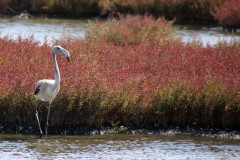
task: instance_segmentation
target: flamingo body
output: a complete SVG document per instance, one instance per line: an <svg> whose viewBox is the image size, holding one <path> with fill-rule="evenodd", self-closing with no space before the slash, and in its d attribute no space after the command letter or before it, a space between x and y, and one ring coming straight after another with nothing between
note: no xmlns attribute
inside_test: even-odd
<svg viewBox="0 0 240 160"><path fill-rule="evenodd" d="M52 60L54 68L55 75L55 79L43 79L38 81L35 86L34 93L35 97L40 100L45 102L49 102L49 103L46 123L45 130L47 136L48 123L49 115L52 101L56 96L58 93L60 89L60 81L61 83L60 73L57 62L56 55L60 55L60 54L64 55L67 59L69 62L70 60L70 56L69 52L65 49L58 45L57 45L52 48L51 56L52 54ZM40 137L42 137L42 133L41 126L39 121L37 109L36 110L36 117L38 122L40 133Z"/></svg>
<svg viewBox="0 0 240 160"><path fill-rule="evenodd" d="M34 93L36 98L42 101L46 102L50 102L55 98L58 93L60 89L60 84L56 84L56 81L52 79L42 79L44 80L40 80L36 83L35 88L35 89Z"/></svg>

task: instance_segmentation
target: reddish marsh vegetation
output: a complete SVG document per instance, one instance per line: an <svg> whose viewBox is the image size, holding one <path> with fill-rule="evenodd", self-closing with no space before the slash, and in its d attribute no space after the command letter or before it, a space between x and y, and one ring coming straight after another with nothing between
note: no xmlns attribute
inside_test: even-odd
<svg viewBox="0 0 240 160"><path fill-rule="evenodd" d="M225 127L240 128L239 123L240 112L239 103L240 79L240 65L239 61L240 47L239 42L233 42L229 44L223 42L215 46L204 46L194 43L185 44L178 40L166 38L162 43L158 43L146 40L133 45L117 45L101 39L93 40L71 40L59 42L63 47L68 49L71 54L72 63L67 63L65 59L59 56L58 58L62 79L61 91L54 101L50 119L50 127L57 126L82 126L95 127L124 125L128 127L147 127L147 128L168 126ZM3 37L0 41L0 75L0 111L0 122L4 127L11 125L36 126L35 118L32 111L36 104L33 94L33 86L38 79L49 78L54 78L50 53L51 47L45 44L41 46L30 38L26 40L19 38L16 42ZM43 121L46 114L46 103L39 103L40 113Z"/></svg>
<svg viewBox="0 0 240 160"><path fill-rule="evenodd" d="M220 7L216 8L214 12L212 13L215 18L216 19L226 28L230 30L236 31L239 27L240 29L240 0L226 0Z"/></svg>
<svg viewBox="0 0 240 160"><path fill-rule="evenodd" d="M104 125L123 125L135 127L158 127L166 125L187 125L229 127L239 128L239 116L240 112L239 105L239 83L240 65L238 60L240 49L238 44L229 45L223 44L213 47L196 47L192 45L186 45L179 42L167 42L163 44L157 45L146 43L121 47L105 43L85 41L79 41L64 43L62 44L72 52L72 62L67 65L63 58L58 58L63 80L61 92L55 101L50 120L50 125L63 126L69 124L79 126L87 126L98 127ZM53 73L52 66L49 55L50 47L46 45L40 46L31 40L18 40L16 43L6 39L1 39L1 70L1 84L0 88L1 94L1 124L24 125L34 125L35 120L32 114L32 109L35 105L35 100L32 93L33 85L37 79L53 77ZM40 103L42 117L44 116L45 104Z"/></svg>

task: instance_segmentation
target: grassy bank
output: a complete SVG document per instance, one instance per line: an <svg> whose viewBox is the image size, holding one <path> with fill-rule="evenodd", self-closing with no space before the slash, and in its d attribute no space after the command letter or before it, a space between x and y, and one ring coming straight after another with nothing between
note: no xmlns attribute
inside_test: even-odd
<svg viewBox="0 0 240 160"><path fill-rule="evenodd" d="M33 15L37 15L65 17L72 17L74 18L84 16L114 16L131 14L138 15L143 15L147 14L152 15L155 17L164 17L168 19L175 19L176 22L185 22L190 23L193 21L196 23L211 23L216 21L222 24L224 27L232 29L239 28L240 21L239 16L240 12L239 8L240 4L240 0L130 0L77 0L36 0L32 1L18 0L2 0L0 3L0 10L1 14L6 15L15 15L19 14L24 11L26 11Z"/></svg>
<svg viewBox="0 0 240 160"><path fill-rule="evenodd" d="M129 30L120 31L114 26L115 22L120 29L129 23L120 23L116 20L112 20L108 27L101 27L107 24L97 22L92 24L92 28L85 40L69 40L58 42L71 53L71 63L67 62L64 57L58 57L58 60L62 78L61 90L53 104L50 117L50 127L60 127L64 129L70 127L81 127L94 128L124 126L132 128L156 128L177 126L229 128L239 130L240 111L239 104L240 78L240 65L239 61L240 47L239 42L226 43L220 42L214 46L203 46L197 42L192 42L185 44L178 39L173 38L169 29L174 30L170 24L162 19L156 20L150 17L128 17L119 21L132 22L132 26L139 24L149 27L145 34L154 35L152 39L139 37L137 32L131 32L134 28L124 27ZM33 111L36 105L36 100L33 94L33 88L36 81L45 78L54 78L50 53L51 48L48 44L39 45L30 37L26 39L20 38L16 41L5 38L0 39L0 123L2 130L16 126L37 127ZM47 103L38 103L41 124L45 123L47 108ZM122 36L124 44L111 43ZM158 33L163 30L167 28L165 37L150 32ZM95 29L102 29L100 35ZM116 38L109 41L108 36ZM156 29L156 24L161 27Z"/></svg>

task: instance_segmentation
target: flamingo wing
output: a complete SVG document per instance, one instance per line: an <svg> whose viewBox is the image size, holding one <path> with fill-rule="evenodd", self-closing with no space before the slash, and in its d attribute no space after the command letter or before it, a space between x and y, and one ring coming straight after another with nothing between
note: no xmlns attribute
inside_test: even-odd
<svg viewBox="0 0 240 160"><path fill-rule="evenodd" d="M40 90L41 84L39 84L35 87L34 94L35 95L37 95L38 94Z"/></svg>

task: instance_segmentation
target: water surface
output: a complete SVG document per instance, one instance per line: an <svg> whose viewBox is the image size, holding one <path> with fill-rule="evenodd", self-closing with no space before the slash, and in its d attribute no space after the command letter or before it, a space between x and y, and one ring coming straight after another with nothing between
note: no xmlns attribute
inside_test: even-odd
<svg viewBox="0 0 240 160"><path fill-rule="evenodd" d="M176 27L178 27L178 29L175 34L180 36L182 37L184 42L191 42L192 40L196 40L200 42L205 46L208 44L210 45L214 45L220 41L224 41L229 42L233 41L238 40L240 39L240 35L238 31L238 33L226 32L225 33L219 25L219 27L215 26L216 27L210 26L191 25L181 25Z"/></svg>
<svg viewBox="0 0 240 160"><path fill-rule="evenodd" d="M37 139L36 136L16 135L0 135L0 151L1 159L9 160L10 159L14 160L16 159L20 160L25 159L68 159L70 160L81 159L96 160L94 159L111 160L159 160L181 159L208 160L214 159L221 160L227 159L230 160L238 160L240 156L240 140L203 137L185 136L176 136L148 135L140 134L138 135L106 135L84 136L50 136L46 139Z"/></svg>
<svg viewBox="0 0 240 160"><path fill-rule="evenodd" d="M20 36L24 38L26 38L30 36L33 36L35 40L40 42L41 43L45 43L43 42L51 43L55 41L53 40L58 40L65 37L79 38L83 38L86 30L87 29L88 21L87 19L82 20L64 19L48 19L38 18L30 19L8 18L1 18L0 21L0 36L2 37L9 36L13 39L16 39Z"/></svg>
<svg viewBox="0 0 240 160"><path fill-rule="evenodd" d="M39 41L41 43L48 42L46 43L51 43L62 38L70 37L75 38L83 38L89 24L89 21L92 21L93 19L50 19L36 18L30 19L8 18L0 18L0 37L9 36L14 39L17 39L19 35L25 38L33 36L35 40ZM212 45L216 44L220 40L224 40L229 42L235 39L240 39L240 34L227 33L223 32L221 27L204 26L190 25L186 26L180 25L175 33L176 36L181 36L184 42L188 42L194 39L198 39L205 45L209 44Z"/></svg>

